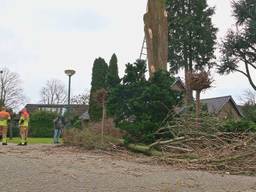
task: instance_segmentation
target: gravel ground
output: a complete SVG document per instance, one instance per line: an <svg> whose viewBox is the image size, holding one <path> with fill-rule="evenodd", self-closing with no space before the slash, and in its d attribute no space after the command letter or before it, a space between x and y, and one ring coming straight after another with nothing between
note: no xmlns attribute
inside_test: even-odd
<svg viewBox="0 0 256 192"><path fill-rule="evenodd" d="M11 144L7 146L0 146L0 191L3 192L252 192L256 191L256 177L221 175L198 171L177 170L171 167L160 165L148 164L149 157L136 156L125 153L111 153L95 151L82 151L76 148L50 145L40 145L18 146Z"/></svg>

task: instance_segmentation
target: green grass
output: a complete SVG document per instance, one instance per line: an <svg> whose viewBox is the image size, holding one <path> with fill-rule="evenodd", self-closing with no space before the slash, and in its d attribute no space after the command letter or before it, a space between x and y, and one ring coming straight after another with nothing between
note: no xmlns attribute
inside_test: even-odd
<svg viewBox="0 0 256 192"><path fill-rule="evenodd" d="M53 138L28 138L28 143L31 144L52 144L53 142ZM16 144L20 143L20 138L13 138L12 140L8 139L9 144L10 143L14 143Z"/></svg>

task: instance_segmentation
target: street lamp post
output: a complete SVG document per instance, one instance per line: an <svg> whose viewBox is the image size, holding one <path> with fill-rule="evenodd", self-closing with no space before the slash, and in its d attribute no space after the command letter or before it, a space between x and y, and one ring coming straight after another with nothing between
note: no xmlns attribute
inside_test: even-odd
<svg viewBox="0 0 256 192"><path fill-rule="evenodd" d="M65 70L65 74L69 77L68 90L68 109L70 106L70 99L71 85L71 77L76 73L75 70L69 69L67 70Z"/></svg>
<svg viewBox="0 0 256 192"><path fill-rule="evenodd" d="M71 77L75 74L75 70L69 69L67 70L65 70L65 74L69 77L68 88L68 102L67 113L67 117L68 123L67 127L71 126L71 119L70 114L71 116L70 111L70 100L71 84Z"/></svg>
<svg viewBox="0 0 256 192"><path fill-rule="evenodd" d="M3 106L3 83L2 76L3 78L2 74L3 76L3 70L0 70L0 79L1 83L0 81L1 85L1 95L0 102L0 106Z"/></svg>

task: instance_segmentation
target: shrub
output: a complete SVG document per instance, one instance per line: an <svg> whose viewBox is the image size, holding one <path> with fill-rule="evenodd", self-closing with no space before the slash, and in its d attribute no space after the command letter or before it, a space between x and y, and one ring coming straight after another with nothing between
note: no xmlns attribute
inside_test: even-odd
<svg viewBox="0 0 256 192"><path fill-rule="evenodd" d="M226 122L223 127L223 131L228 132L235 132L233 133L240 132L256 132L256 123L252 121L247 120L233 121L235 120L230 120Z"/></svg>
<svg viewBox="0 0 256 192"><path fill-rule="evenodd" d="M133 143L147 143L145 144L151 143L156 139L154 133L159 126L159 124L158 123L154 123L149 120L145 119L141 120L143 121L127 122L123 122L122 124L121 122L119 126L121 130L125 130L127 134L123 136L126 144Z"/></svg>
<svg viewBox="0 0 256 192"><path fill-rule="evenodd" d="M245 119L249 121L254 121L252 122L256 123L256 105L246 105L242 107L243 113L245 117Z"/></svg>
<svg viewBox="0 0 256 192"><path fill-rule="evenodd" d="M127 133L125 139L127 143L153 143L156 139L154 133L164 122L168 114L172 112L173 107L177 105L181 102L182 98L180 93L174 91L170 89L175 79L166 71L158 71L147 81L145 77L146 69L146 65L144 61L138 60L133 64L127 64L126 67L125 75L122 80L122 83L110 91L108 99L108 111L113 117L116 123L116 126Z"/></svg>
<svg viewBox="0 0 256 192"><path fill-rule="evenodd" d="M65 119L70 121L70 123L67 127L66 125L66 128L77 128L81 129L82 128L82 124L80 118L79 120L79 116L73 115L71 114L67 116L66 115Z"/></svg>
<svg viewBox="0 0 256 192"><path fill-rule="evenodd" d="M111 137L113 136L104 135L104 141L102 146L101 139L101 134L99 134L87 128L81 129L83 130L74 128L72 129L65 129L63 136L63 140L64 144L69 145L84 147L84 148L89 150L96 149L104 149L111 148L114 143L115 145L120 144L120 142L117 138Z"/></svg>
<svg viewBox="0 0 256 192"><path fill-rule="evenodd" d="M115 124L112 118L107 118L106 120L105 118L104 134L107 135L117 138L122 138L125 134L125 132L120 129L115 127ZM101 134L102 124L102 122L91 122L87 124L88 125L83 128L89 127L92 131L96 133Z"/></svg>
<svg viewBox="0 0 256 192"><path fill-rule="evenodd" d="M53 120L56 118L57 114L53 112L42 111L38 111L31 114L30 125L30 136L33 137L52 137L53 133Z"/></svg>

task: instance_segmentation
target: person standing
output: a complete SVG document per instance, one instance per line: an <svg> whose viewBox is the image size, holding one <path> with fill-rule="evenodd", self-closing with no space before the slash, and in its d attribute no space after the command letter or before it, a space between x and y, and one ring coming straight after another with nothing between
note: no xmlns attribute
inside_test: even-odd
<svg viewBox="0 0 256 192"><path fill-rule="evenodd" d="M65 121L63 116L62 115L58 115L54 120L53 123L54 121L54 136L53 140L54 144L56 144L60 143L59 139L60 139L61 134L63 131L65 125Z"/></svg>
<svg viewBox="0 0 256 192"><path fill-rule="evenodd" d="M2 107L0 113L0 129L2 133L2 145L7 145L7 138L8 126L8 122L9 122L11 118L10 113L7 112L5 107Z"/></svg>
<svg viewBox="0 0 256 192"><path fill-rule="evenodd" d="M20 111L20 118L19 123L20 133L21 141L19 145L27 145L28 141L28 134L29 124L30 116L26 108L25 108Z"/></svg>

